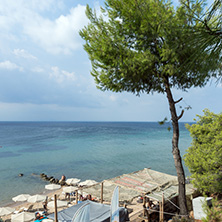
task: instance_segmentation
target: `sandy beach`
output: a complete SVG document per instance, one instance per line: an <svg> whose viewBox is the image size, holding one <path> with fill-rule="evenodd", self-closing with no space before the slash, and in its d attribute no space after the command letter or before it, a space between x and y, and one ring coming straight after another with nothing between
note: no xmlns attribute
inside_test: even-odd
<svg viewBox="0 0 222 222"><path fill-rule="evenodd" d="M8 204L4 206L15 208L15 211L24 211L24 209L28 209L32 205L32 209L27 212L29 212L34 213L38 211L43 211L43 207L42 202L32 203L26 201L24 202L13 202L9 204ZM46 191L40 194L46 195L47 196L49 201L55 200L54 199L55 194L57 198L57 200L64 200L68 201L69 204L65 207L58 208L58 212L71 206L76 204L76 201L74 197L71 197L71 202L69 198L67 199L66 200L65 195L62 189L66 186L64 186L59 189L54 191ZM134 198L130 204L128 202L127 207L127 208L131 209L129 211L130 221L136 222L139 221L138 216L138 215L142 213L142 203L137 203L136 198ZM9 221L11 220L11 216L13 213L10 214L5 216L0 217L5 221ZM48 213L49 214L54 213L54 208L48 208L47 214ZM102 203L106 204L110 204L110 201L105 201ZM95 199L99 202L101 200ZM92 194L92 198L96 198L93 196ZM83 187L83 191L84 193L84 189Z"/></svg>
<svg viewBox="0 0 222 222"><path fill-rule="evenodd" d="M174 213L178 210L174 207L177 203L176 199L178 190L178 184L177 177L172 175L167 174L147 168L127 174L125 174L96 183L90 186L83 186L79 187L75 186L75 192L78 193L78 201L80 194L87 198L87 195L91 195L91 198L97 202L101 202L102 199L104 204L110 204L112 199L113 192L117 185L119 188L119 207L125 207L128 209L130 221L136 222L141 220L138 215L142 216L143 210L143 200L139 203L137 202L139 197L147 195L145 200L151 198L154 204L152 208L157 212L159 212L159 207L162 201L163 195L165 200L171 199L167 207L167 200L165 205L166 212L172 212ZM76 196L66 197L66 194L63 189L65 187L69 185L65 184L60 189L53 191L44 191L42 194L48 197L48 202L53 201L55 197L59 200L67 201L66 207L62 207L57 209L58 212L66 208L71 206L76 205ZM18 211L22 211L26 208L29 208L32 204L32 208L28 211L30 212L43 211L43 203L41 202L33 203L24 202L20 203L12 203L7 206L14 207ZM191 184L186 184L186 191L187 197L191 195L196 191ZM48 214L54 213L54 208L50 208L48 203ZM8 215L1 218L4 220L10 219L12 215Z"/></svg>

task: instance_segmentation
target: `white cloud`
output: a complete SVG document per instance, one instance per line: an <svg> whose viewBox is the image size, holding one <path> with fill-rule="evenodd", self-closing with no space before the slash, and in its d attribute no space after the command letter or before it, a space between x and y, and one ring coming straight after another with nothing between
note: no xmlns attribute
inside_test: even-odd
<svg viewBox="0 0 222 222"><path fill-rule="evenodd" d="M29 38L48 52L54 54L69 54L73 51L81 47L81 39L79 35L79 31L83 26L87 24L87 19L85 13L85 6L81 5L77 5L75 8L71 8L69 12L65 15L58 14L60 9L63 5L65 1L53 0L28 0L16 0L18 1L10 0L0 0L0 28L2 29L2 33L7 33L7 35L13 35L17 41L21 40L26 42ZM6 40L8 38L3 38L2 42ZM1 40L1 36L4 34L0 34L0 42ZM25 53L20 51L19 53Z"/></svg>
<svg viewBox="0 0 222 222"><path fill-rule="evenodd" d="M23 71L23 68L19 66L14 63L11 62L7 60L8 61L0 62L0 69L13 70L19 69L17 70L22 71Z"/></svg>
<svg viewBox="0 0 222 222"><path fill-rule="evenodd" d="M13 54L19 57L22 57L28 59L35 59L33 60L37 59L37 58L29 53L23 49L14 49L13 52Z"/></svg>
<svg viewBox="0 0 222 222"><path fill-rule="evenodd" d="M44 49L50 53L55 54L63 53L64 54L70 54L74 50L78 49L81 45L81 40L79 36L79 30L87 23L87 19L85 15L85 6L78 5L76 8L72 8L67 16L61 15L57 19L53 20L46 19L39 16L34 20L25 24L24 29L26 34L30 36L36 43L41 45Z"/></svg>
<svg viewBox="0 0 222 222"><path fill-rule="evenodd" d="M43 73L45 70L43 68L39 67L34 67L30 70L33 72L39 73Z"/></svg>
<svg viewBox="0 0 222 222"><path fill-rule="evenodd" d="M50 78L54 79L57 83L62 83L66 81L70 82L70 81L74 82L76 79L74 72L70 72L72 73L62 70L61 70L57 67L51 67L52 72L50 74Z"/></svg>

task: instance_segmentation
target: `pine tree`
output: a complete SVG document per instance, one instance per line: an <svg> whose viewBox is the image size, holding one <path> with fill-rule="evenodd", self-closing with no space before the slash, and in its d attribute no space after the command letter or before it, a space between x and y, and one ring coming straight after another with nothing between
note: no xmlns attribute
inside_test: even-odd
<svg viewBox="0 0 222 222"><path fill-rule="evenodd" d="M184 111L177 115L176 105L183 99L174 100L172 92L172 88L186 90L192 87L203 87L211 77L211 74L215 67L204 63L213 64L207 53L201 54L197 59L194 66L185 71L181 69L181 66L190 56L196 49L195 45L189 44L189 40L193 37L193 32L187 32L188 28L194 30L199 26L199 22L187 16L187 8L182 4L176 11L171 3L160 0L106 0L105 4L105 8L101 8L101 15L99 16L87 5L86 14L91 22L79 32L85 43L84 48L87 52L92 64L92 69L91 73L95 80L98 88L102 90L110 90L114 92L121 92L125 91L133 93L137 95L144 93L150 94L155 92L165 94L168 100L172 123L173 130L172 147L172 151L179 184L179 198L180 214L184 215L188 215L186 203L185 178L179 147L179 128L178 121L183 115ZM193 10L199 15L202 11L202 4L193 5ZM203 64L206 69L202 69Z"/></svg>

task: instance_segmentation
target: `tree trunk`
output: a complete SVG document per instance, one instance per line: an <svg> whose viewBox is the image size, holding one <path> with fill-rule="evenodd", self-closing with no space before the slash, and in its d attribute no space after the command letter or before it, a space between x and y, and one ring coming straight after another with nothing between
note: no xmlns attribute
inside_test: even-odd
<svg viewBox="0 0 222 222"><path fill-rule="evenodd" d="M176 111L175 103L176 103L173 98L168 79L165 79L165 89L169 105L172 123L173 130L172 147L172 151L176 170L177 174L179 187L178 188L179 195L178 197L179 201L180 213L181 215L188 216L188 213L186 199L185 180L185 175L180 154L180 151L178 146L179 142L179 127L178 120L183 116L178 117Z"/></svg>

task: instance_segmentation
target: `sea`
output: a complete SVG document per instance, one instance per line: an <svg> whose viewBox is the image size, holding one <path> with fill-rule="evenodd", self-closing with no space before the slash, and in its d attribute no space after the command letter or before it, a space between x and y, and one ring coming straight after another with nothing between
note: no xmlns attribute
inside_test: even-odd
<svg viewBox="0 0 222 222"><path fill-rule="evenodd" d="M147 168L173 175L176 175L172 153L172 130L168 131L169 123L161 125L157 122L0 122L0 207L12 202L12 197L23 193L30 194L42 193L45 189L45 185L49 183L42 180L39 175L42 173L60 179L63 174L68 178L78 178L82 180L91 179L98 181L98 182L124 174ZM189 132L184 125L187 123L180 123L180 138L179 145L182 157L186 153L186 149L190 146L192 140ZM186 176L190 174L185 165ZM23 174L22 178L18 174Z"/></svg>

